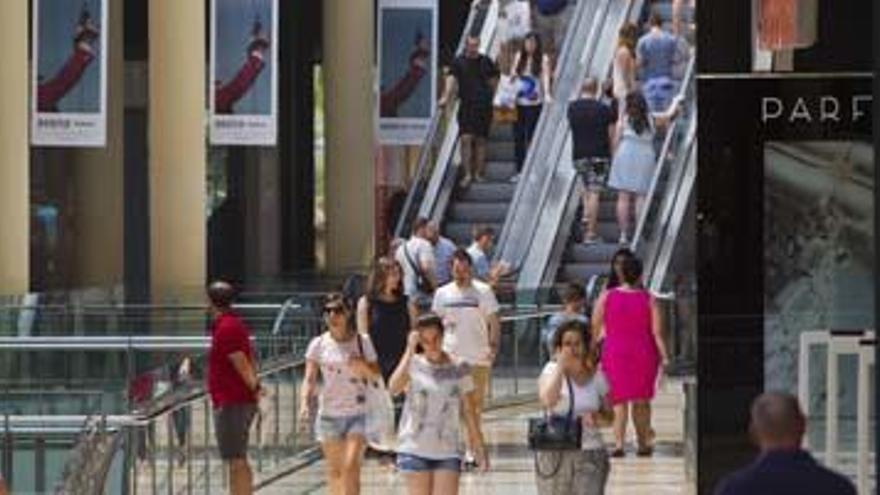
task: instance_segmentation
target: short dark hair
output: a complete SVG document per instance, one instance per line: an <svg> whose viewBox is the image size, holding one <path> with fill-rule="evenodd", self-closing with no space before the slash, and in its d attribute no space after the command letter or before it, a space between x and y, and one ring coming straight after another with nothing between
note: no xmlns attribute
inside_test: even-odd
<svg viewBox="0 0 880 495"><path fill-rule="evenodd" d="M564 303L568 303L582 300L586 300L586 293L585 288L581 285L577 283L572 282L567 284L562 294L562 300Z"/></svg>
<svg viewBox="0 0 880 495"><path fill-rule="evenodd" d="M207 287L207 296L213 306L220 309L229 309L236 297L236 291L232 285L228 282L223 280L216 280Z"/></svg>
<svg viewBox="0 0 880 495"><path fill-rule="evenodd" d="M494 236L495 232L493 228L489 226L478 225L474 227L473 232L473 237L476 241L485 236Z"/></svg>
<svg viewBox="0 0 880 495"><path fill-rule="evenodd" d="M763 393L753 401L750 410L751 419L750 424L751 431L761 437L778 441L799 441L805 427L806 421L797 397L787 393L772 391Z"/></svg>
<svg viewBox="0 0 880 495"><path fill-rule="evenodd" d="M415 326L415 328L419 330L429 328L435 328L442 334L445 329L442 318L434 312L428 312L420 315L417 319Z"/></svg>
<svg viewBox="0 0 880 495"><path fill-rule="evenodd" d="M340 292L331 292L325 296L323 301L322 308L334 307L335 306L342 307L346 312L350 312L350 307L344 295Z"/></svg>
<svg viewBox="0 0 880 495"><path fill-rule="evenodd" d="M452 260L458 260L466 263L470 266L472 266L473 262L472 258L466 249L459 247L453 252L452 256Z"/></svg>
<svg viewBox="0 0 880 495"><path fill-rule="evenodd" d="M425 217L417 217L412 226L412 233L414 234L428 225L429 219Z"/></svg>
<svg viewBox="0 0 880 495"><path fill-rule="evenodd" d="M649 25L651 26L662 27L663 23L663 19L659 11L653 10L649 18Z"/></svg>
<svg viewBox="0 0 880 495"><path fill-rule="evenodd" d="M643 272L643 266L641 261L635 257L627 257L622 260L621 273L624 282L628 284L633 285L637 283Z"/></svg>
<svg viewBox="0 0 880 495"><path fill-rule="evenodd" d="M553 338L553 345L554 349L558 349L562 346L564 335L569 332L575 332L581 335L582 341L585 349L589 350L591 342L591 337L590 330L587 324L580 320L576 319L569 319L564 321L558 326Z"/></svg>

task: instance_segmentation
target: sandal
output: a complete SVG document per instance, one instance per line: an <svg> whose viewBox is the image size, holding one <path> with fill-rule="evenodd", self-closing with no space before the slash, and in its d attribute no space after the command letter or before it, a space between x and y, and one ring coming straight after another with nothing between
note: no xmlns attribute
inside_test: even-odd
<svg viewBox="0 0 880 495"><path fill-rule="evenodd" d="M615 458L621 458L625 456L625 453L623 448L616 448L610 453L610 457Z"/></svg>

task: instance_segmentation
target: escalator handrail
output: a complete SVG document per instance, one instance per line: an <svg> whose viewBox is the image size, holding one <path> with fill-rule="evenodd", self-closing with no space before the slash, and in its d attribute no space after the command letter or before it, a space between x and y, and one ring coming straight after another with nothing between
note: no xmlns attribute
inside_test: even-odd
<svg viewBox="0 0 880 495"><path fill-rule="evenodd" d="M658 188L660 178L667 166L671 167L675 160L669 158L673 139L683 124L680 120L676 119L667 131L661 151L658 155L647 195L644 203L647 207L641 212L633 238L629 248L636 253L641 246L645 228L655 198L659 193ZM695 102L685 98L692 89L695 82L694 72L695 68L695 57L691 55L683 80L684 84L680 90L676 98L681 100L683 104L689 107L681 109L691 118L697 118L694 111ZM682 149L686 149L691 143L684 143Z"/></svg>
<svg viewBox="0 0 880 495"><path fill-rule="evenodd" d="M437 168L445 169L452 151L441 152L432 170L428 170L433 160L433 151L435 142L441 142L441 151L448 147L447 142L451 131L447 127L441 136L442 120L448 116L452 119L457 107L458 102L457 98L449 103L449 112L439 108L432 118L425 141L420 149L416 173L411 182L404 204L397 221L394 231L394 238L406 237L409 231L409 226L415 218L414 211L424 212L424 203L432 204L434 199L426 197L422 199L422 205L417 205L417 196L422 192L428 192L428 174L431 174L430 180L433 182L438 173ZM485 52L488 38L491 42L491 37L487 36L486 29L496 29L496 22L487 22L491 18L490 14L494 6L495 17L497 17L497 0L478 0L472 5L455 53L456 56L463 53L465 41L478 22L483 22L480 26L481 52Z"/></svg>

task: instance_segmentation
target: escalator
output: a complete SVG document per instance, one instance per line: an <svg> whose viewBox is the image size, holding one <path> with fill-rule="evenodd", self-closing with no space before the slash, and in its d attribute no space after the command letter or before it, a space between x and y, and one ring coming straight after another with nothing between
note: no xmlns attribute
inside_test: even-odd
<svg viewBox="0 0 880 495"><path fill-rule="evenodd" d="M467 245L471 239L473 226L477 225L493 227L503 241L511 219L511 205L517 204L520 197L530 197L534 184L546 175L546 164L540 150L552 145L561 125L565 125L565 109L567 100L579 88L582 77L581 66L591 59L600 39L616 36L617 28L629 17L630 5L641 4L641 0L622 2L615 0L602 0L595 2L577 2L556 66L553 102L545 104L523 167L521 179L517 184L510 181L515 172L513 133L511 124L494 124L488 142L486 181L473 183L465 190L457 185L460 164L455 158L458 141L458 128L455 119L456 105L436 116L421 151L416 175L395 230L395 237L406 237L416 217L428 218L440 224L444 235L460 245ZM464 32L478 31L481 38L481 52L495 59L499 45L495 40L498 17L498 1L475 2Z"/></svg>

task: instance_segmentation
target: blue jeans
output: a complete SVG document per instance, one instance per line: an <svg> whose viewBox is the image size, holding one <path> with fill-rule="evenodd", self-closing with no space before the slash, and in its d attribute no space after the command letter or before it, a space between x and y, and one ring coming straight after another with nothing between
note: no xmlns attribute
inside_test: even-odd
<svg viewBox="0 0 880 495"><path fill-rule="evenodd" d="M316 424L316 437L319 442L339 440L344 440L350 435L359 435L363 436L365 432L366 418L365 413L352 416L331 417L329 416L319 415Z"/></svg>
<svg viewBox="0 0 880 495"><path fill-rule="evenodd" d="M461 472L461 460L457 457L438 460L425 458L410 454L402 453L398 453L397 458L397 468L402 472L417 472L444 471Z"/></svg>

